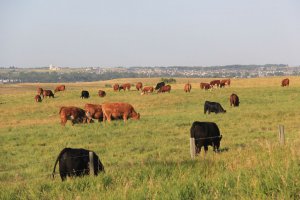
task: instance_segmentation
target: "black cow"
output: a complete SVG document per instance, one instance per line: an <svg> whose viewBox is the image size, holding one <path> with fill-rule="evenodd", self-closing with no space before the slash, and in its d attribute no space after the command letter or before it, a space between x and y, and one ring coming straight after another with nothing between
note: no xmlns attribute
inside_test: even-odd
<svg viewBox="0 0 300 200"><path fill-rule="evenodd" d="M212 122L203 122L195 121L195 123L194 121L190 130L190 134L191 138L195 138L196 154L200 153L202 146L204 146L205 154L208 150L208 145L213 146L213 149L215 152L219 151L220 143L222 136L216 123Z"/></svg>
<svg viewBox="0 0 300 200"><path fill-rule="evenodd" d="M55 170L58 160L59 162L59 170L60 176L63 182L65 180L67 176L71 177L72 176L82 176L90 174L89 165L89 150L83 149L64 148L59 154L55 163L52 175L54 179ZM104 171L104 167L95 152L93 152L94 171L94 175L98 176L98 172Z"/></svg>
<svg viewBox="0 0 300 200"><path fill-rule="evenodd" d="M209 115L210 113L211 112L215 112L216 114L221 113L226 113L226 109L225 111L220 104L216 102L205 101L204 108L204 113L205 115L207 111Z"/></svg>
<svg viewBox="0 0 300 200"><path fill-rule="evenodd" d="M155 88L155 90L159 90L162 86L165 86L165 83L164 82L160 82L159 84L158 82Z"/></svg>
<svg viewBox="0 0 300 200"><path fill-rule="evenodd" d="M89 92L84 90L82 90L81 95L82 100L84 98L89 98Z"/></svg>

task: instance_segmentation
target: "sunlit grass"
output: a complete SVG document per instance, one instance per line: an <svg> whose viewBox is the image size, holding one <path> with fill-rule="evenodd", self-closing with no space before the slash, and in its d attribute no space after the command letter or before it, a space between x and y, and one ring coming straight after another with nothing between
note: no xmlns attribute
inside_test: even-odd
<svg viewBox="0 0 300 200"><path fill-rule="evenodd" d="M172 90L170 94L151 94L142 96L135 90L128 92L113 92L111 88L106 88L105 84L121 83L142 81L146 85L154 85L160 78L148 79L124 79L87 83L66 83L67 91L56 94L54 99L47 99L40 103L35 103L33 98L38 86L52 90L58 84L34 84L0 85L0 147L0 199L169 199L271 199L300 199L300 151L299 126L300 116L298 109L300 105L300 77L291 77L290 88L280 88L281 76L273 78L241 79L233 79L231 87L209 91L200 90L199 82L208 82L212 79L177 79L177 84L171 84ZM142 117L139 121L129 120L125 125L123 121L114 121L110 123L77 124L72 127L69 121L65 127L61 127L58 113L61 106L77 106L83 108L85 103L119 102L129 102ZM72 179L62 183L58 175L53 181L50 177L57 154L65 147L84 148L93 150L98 154L107 172L98 176ZM212 121L217 123L223 136L221 143L221 153L215 155L210 148L205 158L203 153L194 160L190 160L189 147L189 132L192 122L197 121ZM227 111L226 114L203 115L203 105L205 100L220 102ZM286 135L286 146L280 146L278 140L278 124L284 124ZM234 92L240 97L240 107L232 109L229 105L229 95ZM81 89L90 90L91 99L79 99ZM183 86L188 80L192 85L191 93L183 93ZM101 99L97 96L98 89L106 90L107 96Z"/></svg>

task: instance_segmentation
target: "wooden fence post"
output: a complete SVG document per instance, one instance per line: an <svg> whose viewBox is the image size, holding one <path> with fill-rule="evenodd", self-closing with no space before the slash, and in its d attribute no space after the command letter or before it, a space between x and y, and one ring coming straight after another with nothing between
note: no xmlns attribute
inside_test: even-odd
<svg viewBox="0 0 300 200"><path fill-rule="evenodd" d="M279 130L279 139L280 145L284 145L285 143L285 137L284 126L282 125L280 125L278 126Z"/></svg>
<svg viewBox="0 0 300 200"><path fill-rule="evenodd" d="M94 176L95 172L94 174L94 156L93 152L89 152L89 164L90 176Z"/></svg>
<svg viewBox="0 0 300 200"><path fill-rule="evenodd" d="M191 158L194 159L195 157L195 138L190 138L190 150Z"/></svg>

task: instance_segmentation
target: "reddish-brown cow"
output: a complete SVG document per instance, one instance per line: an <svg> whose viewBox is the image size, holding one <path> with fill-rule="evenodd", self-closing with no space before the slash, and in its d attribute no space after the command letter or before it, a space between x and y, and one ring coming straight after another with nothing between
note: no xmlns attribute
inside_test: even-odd
<svg viewBox="0 0 300 200"><path fill-rule="evenodd" d="M211 88L211 85L208 83L200 83L200 88L203 89L207 90Z"/></svg>
<svg viewBox="0 0 300 200"><path fill-rule="evenodd" d="M220 80L214 80L210 82L211 87L212 86L217 85L218 88L220 85Z"/></svg>
<svg viewBox="0 0 300 200"><path fill-rule="evenodd" d="M136 85L136 88L138 91L143 89L143 84L140 82L139 81Z"/></svg>
<svg viewBox="0 0 300 200"><path fill-rule="evenodd" d="M72 125L74 125L74 123L84 123L86 122L86 118L85 111L83 109L76 107L71 106L69 107L61 107L59 112L61 120L61 125L65 126L67 120L71 120Z"/></svg>
<svg viewBox="0 0 300 200"><path fill-rule="evenodd" d="M98 119L99 122L104 119L103 118L102 106L97 104L85 104L84 111L85 109L86 116L87 118L87 122L90 123L93 117L93 119Z"/></svg>
<svg viewBox="0 0 300 200"><path fill-rule="evenodd" d="M114 84L113 89L114 91L118 91L119 89L119 84Z"/></svg>
<svg viewBox="0 0 300 200"><path fill-rule="evenodd" d="M163 86L159 89L157 93L162 93L169 92L169 94L171 90L171 86L170 85L167 85Z"/></svg>
<svg viewBox="0 0 300 200"><path fill-rule="evenodd" d="M184 90L186 93L191 91L192 86L190 85L192 84L189 83L185 84L184 89Z"/></svg>
<svg viewBox="0 0 300 200"><path fill-rule="evenodd" d="M108 121L110 122L112 118L115 119L123 118L124 122L126 122L128 118L136 119L136 120L140 119L140 114L135 111L132 105L131 105L127 103L122 103L118 102L120 103L106 103L102 104L103 117L103 121L107 120Z"/></svg>
<svg viewBox="0 0 300 200"><path fill-rule="evenodd" d="M40 95L36 95L34 99L35 99L36 102L41 102L42 100Z"/></svg>
<svg viewBox="0 0 300 200"><path fill-rule="evenodd" d="M230 106L234 105L232 106L237 107L238 107L240 102L239 103L239 98L236 94L232 93L234 94L231 94L229 101L230 99Z"/></svg>
<svg viewBox="0 0 300 200"><path fill-rule="evenodd" d="M144 94L152 93L154 90L155 89L151 86L147 86L145 87L144 87L141 94L143 95Z"/></svg>
<svg viewBox="0 0 300 200"><path fill-rule="evenodd" d="M102 90L98 90L98 93L99 97L105 97L106 96L106 92Z"/></svg>
<svg viewBox="0 0 300 200"><path fill-rule="evenodd" d="M283 87L288 86L289 86L289 79L287 78L285 79L283 79L282 82L281 86Z"/></svg>
<svg viewBox="0 0 300 200"><path fill-rule="evenodd" d="M54 93L61 91L64 91L65 89L65 85L59 85L59 87L58 85L54 91Z"/></svg>
<svg viewBox="0 0 300 200"><path fill-rule="evenodd" d="M50 90L43 90L43 98L47 97L47 95L50 99L50 97L54 98L54 95L52 91Z"/></svg>
<svg viewBox="0 0 300 200"><path fill-rule="evenodd" d="M126 89L129 91L131 87L131 84L129 83L124 83L126 84L122 84L122 86L121 86L124 91L126 91Z"/></svg>
<svg viewBox="0 0 300 200"><path fill-rule="evenodd" d="M230 86L231 81L229 80L231 79L224 79L220 81L220 84L223 86L227 85Z"/></svg>

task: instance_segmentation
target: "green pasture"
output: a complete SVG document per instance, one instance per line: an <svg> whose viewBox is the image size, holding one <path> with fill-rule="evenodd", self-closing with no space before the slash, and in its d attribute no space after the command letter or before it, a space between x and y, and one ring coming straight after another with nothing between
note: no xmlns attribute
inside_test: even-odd
<svg viewBox="0 0 300 200"><path fill-rule="evenodd" d="M129 92L115 92L104 86L107 84L142 81L145 85L154 85L160 79L134 79L114 80L102 82L66 84L66 91L55 94L56 98L46 99L39 103L34 102L37 86L53 90L56 84L30 84L0 85L0 199L165 199L300 199L300 141L299 137L300 123L300 77L292 77L289 88L280 87L281 76L273 78L245 79L231 79L233 86L209 91L200 90L199 83L208 81L208 79L191 79L192 87L191 93L184 93L183 86L187 79L176 79L177 83L172 85L172 93L143 95L134 89ZM141 116L140 121L128 120L126 124L121 120L109 123L77 124L73 126L68 121L65 127L61 126L58 112L61 106L77 106L83 108L85 103L95 103L100 104L104 102L129 102ZM106 172L95 177L71 178L62 183L58 173L53 180L50 176L57 156L64 147L83 148L96 151L105 167ZM206 157L203 151L195 160L191 159L189 145L189 133L191 125L195 121L211 121L217 123L223 136L221 143L221 153L215 154L210 146ZM217 101L228 111L224 114L203 114L204 100ZM278 140L278 124L285 125L286 143L281 147ZM229 104L229 96L235 92L240 98L240 107L232 108ZM91 99L79 99L82 88L89 90ZM98 89L106 90L107 96L103 98L97 96Z"/></svg>

